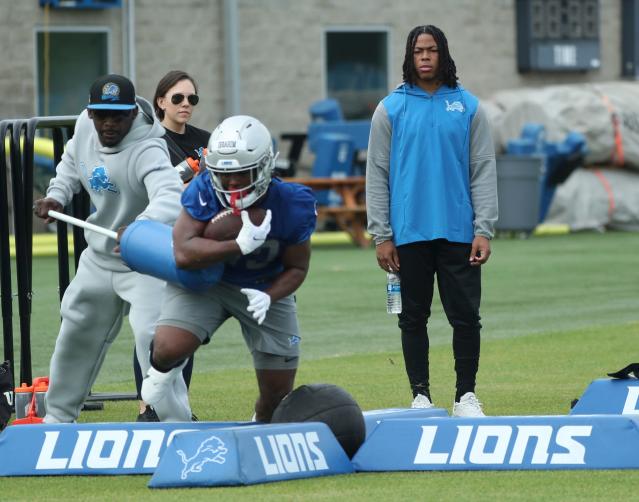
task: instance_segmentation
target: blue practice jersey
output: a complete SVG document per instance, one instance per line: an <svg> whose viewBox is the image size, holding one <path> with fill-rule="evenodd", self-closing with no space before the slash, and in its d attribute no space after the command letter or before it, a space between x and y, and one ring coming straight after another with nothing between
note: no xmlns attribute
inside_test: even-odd
<svg viewBox="0 0 639 502"><path fill-rule="evenodd" d="M271 231L264 244L250 254L237 257L226 262L222 280L239 286L263 290L269 287L274 278L283 271L282 256L286 247L307 241L314 230L317 216L316 209L316 200L311 189L299 184L283 182L276 178L271 181L266 195L254 206L272 210ZM210 176L203 172L192 181L182 194L182 205L192 218L201 221L209 221L225 208L220 202L215 193Z"/></svg>

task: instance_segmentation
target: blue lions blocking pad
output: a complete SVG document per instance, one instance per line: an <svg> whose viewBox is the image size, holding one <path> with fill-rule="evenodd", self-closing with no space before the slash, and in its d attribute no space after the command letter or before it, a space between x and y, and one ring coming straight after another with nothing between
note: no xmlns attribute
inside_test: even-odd
<svg viewBox="0 0 639 502"><path fill-rule="evenodd" d="M192 422L188 423L116 423L82 424L45 424L8 426L0 435L0 476L65 475L124 475L153 473L164 450L179 433L190 431L235 426L242 426L242 422Z"/></svg>
<svg viewBox="0 0 639 502"><path fill-rule="evenodd" d="M610 414L633 415L639 417L639 380L631 378L627 379L598 379L593 381L585 391L571 411L569 415Z"/></svg>
<svg viewBox="0 0 639 502"><path fill-rule="evenodd" d="M324 423L308 422L221 428L208 431L190 432L176 436L164 453L148 486L152 488L200 486L241 485L349 473L354 472L353 466L331 431Z"/></svg>
<svg viewBox="0 0 639 502"><path fill-rule="evenodd" d="M381 409L365 411L363 413L366 429L366 437L368 438L377 425L383 420L391 418L419 418L442 417L447 417L448 413L446 409L433 407L428 409L396 408Z"/></svg>
<svg viewBox="0 0 639 502"><path fill-rule="evenodd" d="M172 227L168 225L152 220L136 220L128 226L121 239L121 255L126 264L133 270L143 274L150 275L182 286L195 291L204 291L219 282L224 270L223 264L217 264L201 269L181 269L176 266L173 250L172 235Z"/></svg>
<svg viewBox="0 0 639 502"><path fill-rule="evenodd" d="M552 416L460 418L396 419L384 420L378 425L353 458L353 465L357 471L474 470L606 469L639 468L639 419L616 415L592 415L588 416Z"/></svg>

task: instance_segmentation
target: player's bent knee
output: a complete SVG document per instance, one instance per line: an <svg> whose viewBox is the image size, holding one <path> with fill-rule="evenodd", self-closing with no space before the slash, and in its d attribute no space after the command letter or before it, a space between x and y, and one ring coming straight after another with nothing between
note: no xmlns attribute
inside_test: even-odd
<svg viewBox="0 0 639 502"><path fill-rule="evenodd" d="M191 356L200 345L199 339L189 332L185 330L169 326L158 326L152 345L152 350L151 359L152 365L159 369L164 370L171 368L185 359Z"/></svg>

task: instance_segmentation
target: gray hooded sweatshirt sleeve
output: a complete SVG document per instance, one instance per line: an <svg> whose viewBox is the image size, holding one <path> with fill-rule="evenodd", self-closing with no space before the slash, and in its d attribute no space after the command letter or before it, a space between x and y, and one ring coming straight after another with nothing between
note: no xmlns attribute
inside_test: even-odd
<svg viewBox="0 0 639 502"><path fill-rule="evenodd" d="M373 115L367 153L366 182L366 195L368 230L373 237L376 245L392 239L393 234L390 224L390 192L389 185L390 163L390 149L392 130L385 106L380 101Z"/></svg>
<svg viewBox="0 0 639 502"><path fill-rule="evenodd" d="M495 153L490 124L480 103L471 124L470 153L470 191L474 214L474 234L484 236L490 239L494 236L494 226L498 218L498 204Z"/></svg>

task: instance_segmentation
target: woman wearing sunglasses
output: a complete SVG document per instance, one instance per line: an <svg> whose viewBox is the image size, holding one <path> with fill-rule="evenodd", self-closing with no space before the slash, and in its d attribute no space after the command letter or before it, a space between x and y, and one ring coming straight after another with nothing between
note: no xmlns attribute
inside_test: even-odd
<svg viewBox="0 0 639 502"><path fill-rule="evenodd" d="M167 73L158 83L153 100L156 114L166 130L165 138L173 164L178 170L184 182L188 182L197 172L199 168L199 162L210 136L210 132L200 129L189 124L194 108L199 102L196 81L184 71L174 70Z"/></svg>
<svg viewBox="0 0 639 502"><path fill-rule="evenodd" d="M178 171L184 182L188 183L199 170L199 161L203 157L210 136L209 132L188 124L191 118L194 107L198 104L197 85L194 79L184 71L171 70L158 82L153 101L155 112L167 132L164 136L169 150L171 161ZM154 422L159 420L154 410L140 399L140 392L143 376L134 351L134 371L138 397L140 401L140 413L136 421L145 422ZM190 358L182 373L188 388L193 368L193 358Z"/></svg>

